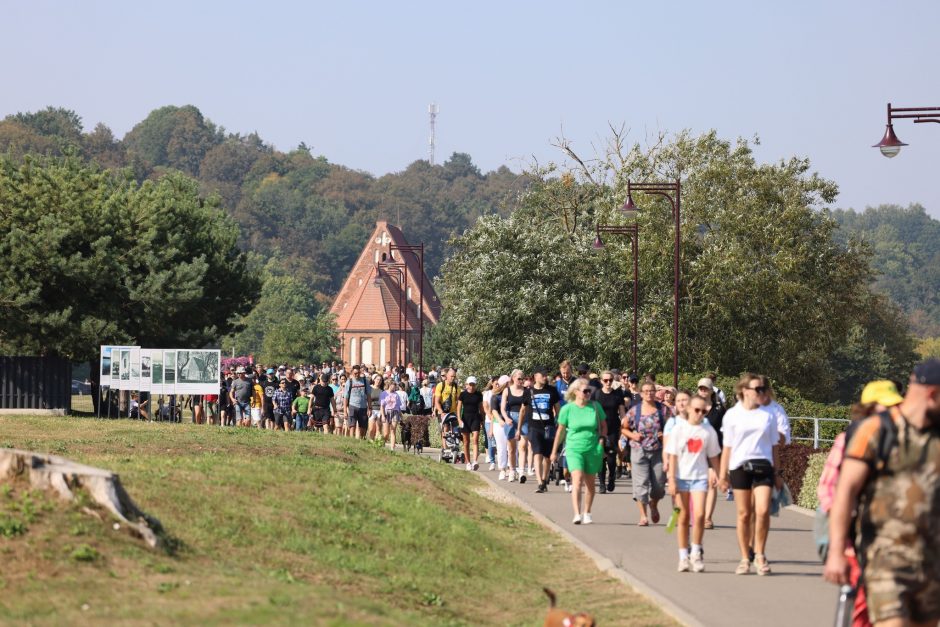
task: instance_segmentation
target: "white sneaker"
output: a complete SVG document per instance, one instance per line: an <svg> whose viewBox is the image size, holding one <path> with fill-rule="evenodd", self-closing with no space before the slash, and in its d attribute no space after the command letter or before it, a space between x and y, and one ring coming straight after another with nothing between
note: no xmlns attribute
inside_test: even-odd
<svg viewBox="0 0 940 627"><path fill-rule="evenodd" d="M472 464L468 462L466 465L466 470L468 471L472 471L473 469L473 464Z"/></svg>
<svg viewBox="0 0 940 627"><path fill-rule="evenodd" d="M592 524L593 521L590 513L585 513L582 518L582 524Z"/></svg>
<svg viewBox="0 0 940 627"><path fill-rule="evenodd" d="M529 467L527 471L528 476L533 476L535 475L535 471L534 468Z"/></svg>
<svg viewBox="0 0 940 627"><path fill-rule="evenodd" d="M581 524L582 520L582 519L581 515L575 515L573 519L573 524L577 525Z"/></svg>
<svg viewBox="0 0 940 627"><path fill-rule="evenodd" d="M491 462L490 461L488 468L491 471L495 470L495 463Z"/></svg>
<svg viewBox="0 0 940 627"><path fill-rule="evenodd" d="M510 471L509 473L508 480L510 482L514 482L516 479L516 475L514 471Z"/></svg>
<svg viewBox="0 0 940 627"><path fill-rule="evenodd" d="M690 559L687 557L680 559L678 567L678 572L688 572L691 570L691 566Z"/></svg>
<svg viewBox="0 0 940 627"><path fill-rule="evenodd" d="M705 567L703 559L701 554L692 554L690 561L691 561L692 572L699 573L704 571Z"/></svg>
<svg viewBox="0 0 940 627"><path fill-rule="evenodd" d="M571 488L566 480L562 480L561 483L565 492L570 492Z"/></svg>
<svg viewBox="0 0 940 627"><path fill-rule="evenodd" d="M506 479L506 474L504 470L500 470L498 477L498 481L502 481Z"/></svg>

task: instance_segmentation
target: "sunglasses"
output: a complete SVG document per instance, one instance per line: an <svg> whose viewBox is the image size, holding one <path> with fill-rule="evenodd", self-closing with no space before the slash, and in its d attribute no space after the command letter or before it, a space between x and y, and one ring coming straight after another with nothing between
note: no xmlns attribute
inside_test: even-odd
<svg viewBox="0 0 940 627"><path fill-rule="evenodd" d="M601 380L603 384L604 383L611 383L613 379L607 378Z"/></svg>
<svg viewBox="0 0 940 627"><path fill-rule="evenodd" d="M581 390L581 393L586 394L590 394L593 392L589 387L585 387L585 388Z"/></svg>
<svg viewBox="0 0 940 627"><path fill-rule="evenodd" d="M689 410L687 411L693 412L697 414L705 414L706 410L703 408L698 408L692 407L687 409Z"/></svg>
<svg viewBox="0 0 940 627"><path fill-rule="evenodd" d="M747 389L753 390L754 391L758 394L762 394L767 392L767 387L763 386L758 386L756 387L748 387Z"/></svg>

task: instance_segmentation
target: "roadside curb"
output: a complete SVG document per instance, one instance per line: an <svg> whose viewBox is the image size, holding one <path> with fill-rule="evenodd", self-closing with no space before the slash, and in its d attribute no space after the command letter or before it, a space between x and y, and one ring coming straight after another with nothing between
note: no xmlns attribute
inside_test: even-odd
<svg viewBox="0 0 940 627"><path fill-rule="evenodd" d="M556 532L573 545L593 561L600 571L628 585L647 598L675 620L689 627L705 627L699 620L674 604L671 600L661 595L655 590L625 570L617 566L608 558L602 555L587 545L577 537L510 492L504 489L495 481L485 474L481 473L474 473L493 487L498 489L505 494L512 503L530 514L543 526Z"/></svg>

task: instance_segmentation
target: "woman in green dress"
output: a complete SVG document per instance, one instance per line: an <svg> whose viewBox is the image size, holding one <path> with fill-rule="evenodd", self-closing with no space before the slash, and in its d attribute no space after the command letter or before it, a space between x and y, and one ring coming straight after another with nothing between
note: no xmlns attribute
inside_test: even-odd
<svg viewBox="0 0 940 627"><path fill-rule="evenodd" d="M552 449L551 460L553 464L558 458L558 449L565 442L565 454L568 468L571 473L573 488L571 493L574 513L573 524L592 524L591 509L595 493L595 481L603 460L603 443L606 437L606 423L603 410L599 403L590 399L593 392L586 378L580 378L570 384L565 396L567 403L562 407L558 421L558 429ZM583 509L581 502L582 486L586 493Z"/></svg>

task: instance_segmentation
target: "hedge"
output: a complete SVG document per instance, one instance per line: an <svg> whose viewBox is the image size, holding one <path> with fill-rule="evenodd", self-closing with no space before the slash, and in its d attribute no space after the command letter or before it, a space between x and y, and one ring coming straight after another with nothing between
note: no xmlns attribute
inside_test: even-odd
<svg viewBox="0 0 940 627"><path fill-rule="evenodd" d="M817 493L817 488L829 451L820 451L809 456L808 463L802 483L802 487L796 498L797 504L808 509L815 510L819 504Z"/></svg>

